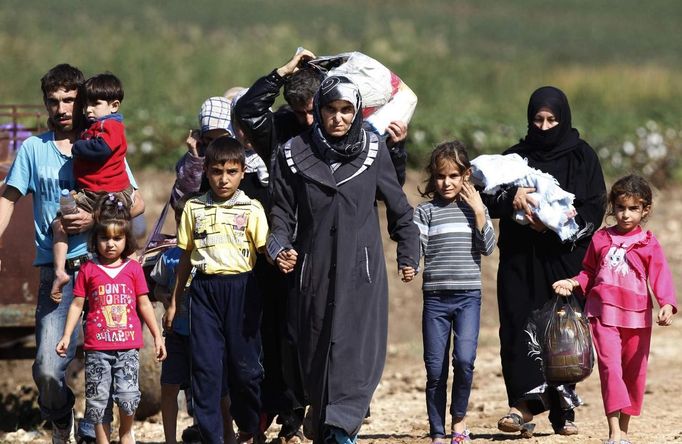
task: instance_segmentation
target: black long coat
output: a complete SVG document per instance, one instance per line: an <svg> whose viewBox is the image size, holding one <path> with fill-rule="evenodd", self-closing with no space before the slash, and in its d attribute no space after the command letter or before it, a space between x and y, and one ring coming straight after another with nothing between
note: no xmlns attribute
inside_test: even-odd
<svg viewBox="0 0 682 444"><path fill-rule="evenodd" d="M398 244L398 265L417 267L419 255L419 231L412 221L413 210L399 184L387 148L372 133L365 133L365 147L355 160L341 166L334 174L313 148L309 130L287 143L278 157L272 176L273 185L270 246L274 243L287 248L293 247L298 253L294 276L296 284L290 300L289 325L297 346L306 393L320 424L342 428L351 436L357 433L368 410L371 398L381 378L385 361L387 337L388 299L387 277L377 210L377 197L386 203L389 234ZM316 442L321 439L319 427Z"/></svg>

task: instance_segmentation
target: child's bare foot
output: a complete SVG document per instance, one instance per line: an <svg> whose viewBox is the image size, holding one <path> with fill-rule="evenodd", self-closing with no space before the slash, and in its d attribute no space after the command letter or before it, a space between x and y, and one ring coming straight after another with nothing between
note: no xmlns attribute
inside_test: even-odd
<svg viewBox="0 0 682 444"><path fill-rule="evenodd" d="M51 293L51 298L54 302L59 303L62 298L62 291L64 286L68 284L70 280L70 276L66 273L62 271L58 272L56 270Z"/></svg>
<svg viewBox="0 0 682 444"><path fill-rule="evenodd" d="M119 437L119 443L122 444L136 444L134 432L131 429L129 432L125 433Z"/></svg>

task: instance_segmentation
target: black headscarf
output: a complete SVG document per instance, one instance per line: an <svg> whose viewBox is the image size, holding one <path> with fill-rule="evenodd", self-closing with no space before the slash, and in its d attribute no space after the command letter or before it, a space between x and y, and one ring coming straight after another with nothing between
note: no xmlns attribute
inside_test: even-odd
<svg viewBox="0 0 682 444"><path fill-rule="evenodd" d="M579 132L572 127L570 109L566 95L560 89L550 86L545 86L534 91L530 98L527 111L528 129L526 137L507 152L516 152L523 156L542 161L552 160L562 156L576 147L579 141ZM534 117L543 106L550 109L558 121L557 125L546 130L537 127L534 122Z"/></svg>
<svg viewBox="0 0 682 444"><path fill-rule="evenodd" d="M314 122L312 130L312 137L314 145L325 160L333 162L346 162L352 160L362 152L364 141L362 131L362 101L358 87L346 77L340 76L330 76L323 81L313 99L313 110ZM336 100L345 100L353 105L355 112L349 131L341 137L333 137L325 132L320 109L327 104Z"/></svg>

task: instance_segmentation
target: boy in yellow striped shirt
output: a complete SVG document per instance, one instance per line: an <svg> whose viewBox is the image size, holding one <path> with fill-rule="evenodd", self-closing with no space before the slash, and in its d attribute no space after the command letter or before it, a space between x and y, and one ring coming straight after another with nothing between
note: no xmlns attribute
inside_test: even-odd
<svg viewBox="0 0 682 444"><path fill-rule="evenodd" d="M223 136L210 143L205 152L204 171L210 186L210 191L187 200L178 231L177 244L183 251L177 269L177 279L166 318L166 324L172 323L175 312L175 302L180 296L193 265L197 270L190 287L190 344L192 359L192 384L194 411L204 442L223 442L223 430L220 409L221 388L225 373L232 404L231 411L241 434L255 436L259 433L260 383L263 377L263 369L260 360L261 350L260 329L262 302L252 271L258 253L264 252L268 229L267 221L262 205L256 200L252 200L238 188L243 177L245 164L244 149L240 142L228 136ZM230 442L232 437L225 437L224 442Z"/></svg>

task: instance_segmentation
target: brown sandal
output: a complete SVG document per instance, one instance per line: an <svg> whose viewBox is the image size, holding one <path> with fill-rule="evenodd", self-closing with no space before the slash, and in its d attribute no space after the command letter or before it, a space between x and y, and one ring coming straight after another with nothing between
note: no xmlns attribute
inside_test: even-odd
<svg viewBox="0 0 682 444"><path fill-rule="evenodd" d="M521 431L525 423L521 415L514 413L510 413L500 418L497 424L498 429L504 432L511 433L517 432Z"/></svg>

